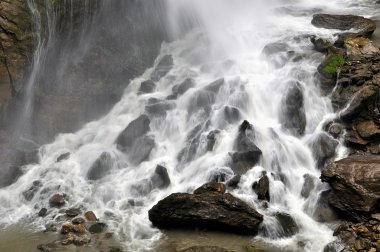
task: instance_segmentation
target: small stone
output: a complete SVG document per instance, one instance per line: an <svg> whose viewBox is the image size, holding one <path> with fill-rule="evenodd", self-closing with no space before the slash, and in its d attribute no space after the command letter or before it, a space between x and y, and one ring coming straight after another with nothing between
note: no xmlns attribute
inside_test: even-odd
<svg viewBox="0 0 380 252"><path fill-rule="evenodd" d="M72 208L68 209L65 211L66 215L70 217L74 217L78 216L81 212L82 211L78 208Z"/></svg>
<svg viewBox="0 0 380 252"><path fill-rule="evenodd" d="M76 217L78 218L74 218L72 221L73 224L81 224L85 223L85 222L84 218L80 217Z"/></svg>
<svg viewBox="0 0 380 252"><path fill-rule="evenodd" d="M64 196L59 194L56 194L52 196L49 200L49 205L52 207L60 207L64 205L65 203L65 198Z"/></svg>
<svg viewBox="0 0 380 252"><path fill-rule="evenodd" d="M87 221L91 221L96 222L98 220L96 216L93 211L89 211L84 214L85 218Z"/></svg>
<svg viewBox="0 0 380 252"><path fill-rule="evenodd" d="M39 218L40 217L42 217L46 216L47 212L47 209L46 208L42 208L38 213Z"/></svg>
<svg viewBox="0 0 380 252"><path fill-rule="evenodd" d="M91 226L89 229L90 232L93 233L99 233L103 232L106 226L106 224L102 223L96 223L92 225Z"/></svg>

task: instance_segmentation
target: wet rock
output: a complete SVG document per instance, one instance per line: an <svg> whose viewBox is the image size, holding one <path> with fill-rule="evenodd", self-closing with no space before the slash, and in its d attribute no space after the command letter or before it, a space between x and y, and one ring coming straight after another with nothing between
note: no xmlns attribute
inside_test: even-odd
<svg viewBox="0 0 380 252"><path fill-rule="evenodd" d="M171 181L168 173L166 168L164 166L158 165L157 164L155 171L155 172L151 179L152 183L154 188L164 189L168 187L170 185Z"/></svg>
<svg viewBox="0 0 380 252"><path fill-rule="evenodd" d="M49 223L45 225L45 229L44 232L56 232L57 230L56 223Z"/></svg>
<svg viewBox="0 0 380 252"><path fill-rule="evenodd" d="M218 135L220 134L220 130L212 130L212 132L211 130L207 136L207 145L206 147L207 151L213 151L215 144L217 140Z"/></svg>
<svg viewBox="0 0 380 252"><path fill-rule="evenodd" d="M98 220L95 214L93 213L95 212L89 211L84 214L85 218L87 221L96 222Z"/></svg>
<svg viewBox="0 0 380 252"><path fill-rule="evenodd" d="M180 84L173 87L172 90L173 94L175 94L177 96L182 95L188 91L190 89L194 87L195 87L195 81L191 78L187 78Z"/></svg>
<svg viewBox="0 0 380 252"><path fill-rule="evenodd" d="M34 181L32 186L26 191L25 191L22 193L25 199L25 200L30 201L32 200L35 194L42 186L42 182L37 180L38 181Z"/></svg>
<svg viewBox="0 0 380 252"><path fill-rule="evenodd" d="M338 40L334 43L338 45L343 45L344 41L348 38L364 37L368 37L372 35L376 28L376 24L374 21L359 16L349 15L341 15L319 14L314 14L311 23L315 26L320 28L331 29L336 29L345 31L353 29L357 30L357 32L348 32L339 34Z"/></svg>
<svg viewBox="0 0 380 252"><path fill-rule="evenodd" d="M173 102L165 101L160 100L155 98L150 98L145 108L146 113L150 115L151 116L162 116L162 117L166 116L167 112L167 111L171 110L175 108L175 104Z"/></svg>
<svg viewBox="0 0 380 252"><path fill-rule="evenodd" d="M68 234L62 241L61 239L61 244L65 246L72 244L76 245L77 246L82 246L91 242L91 238L89 236L85 235L77 236L73 234Z"/></svg>
<svg viewBox="0 0 380 252"><path fill-rule="evenodd" d="M61 230L61 234L67 234L71 232L75 233L82 234L86 232L86 229L84 225L80 224L75 225L70 223L66 223L62 225Z"/></svg>
<svg viewBox="0 0 380 252"><path fill-rule="evenodd" d="M139 138L134 142L133 148L128 154L128 158L131 163L135 165L138 165L149 158L151 151L153 150L155 146L155 142L153 137L151 136L144 136Z"/></svg>
<svg viewBox="0 0 380 252"><path fill-rule="evenodd" d="M147 80L143 82L142 82L138 91L138 92L143 94L147 93L151 93L154 92L155 88L156 88L156 84L151 80Z"/></svg>
<svg viewBox="0 0 380 252"><path fill-rule="evenodd" d="M106 176L112 168L113 164L112 156L107 152L103 152L100 156L92 165L89 170L87 174L87 179L92 180L98 180Z"/></svg>
<svg viewBox="0 0 380 252"><path fill-rule="evenodd" d="M120 149L127 151L131 149L136 141L138 139L143 136L148 132L150 131L150 120L147 115L141 115L136 119L131 122L123 131L119 136L116 141L117 144Z"/></svg>
<svg viewBox="0 0 380 252"><path fill-rule="evenodd" d="M151 76L151 80L156 82L158 81L168 73L172 68L174 63L171 55L166 55L162 57L156 66Z"/></svg>
<svg viewBox="0 0 380 252"><path fill-rule="evenodd" d="M230 193L222 194L211 192L199 194L175 193L158 202L153 208L149 210L149 218L153 225L159 228L188 228L199 227L229 232L248 233L256 234L259 226L264 217L254 209L241 200L234 197Z"/></svg>
<svg viewBox="0 0 380 252"><path fill-rule="evenodd" d="M227 249L215 246L195 246L182 250L178 251L180 252L233 252L228 250Z"/></svg>
<svg viewBox="0 0 380 252"><path fill-rule="evenodd" d="M299 228L294 220L289 214L283 213L276 213L276 215L275 216L279 223L283 231L281 235L283 237L289 237L294 235L299 232Z"/></svg>
<svg viewBox="0 0 380 252"><path fill-rule="evenodd" d="M70 208L65 211L65 212L68 217L74 217L78 216L81 212L82 211L78 208Z"/></svg>
<svg viewBox="0 0 380 252"><path fill-rule="evenodd" d="M283 105L281 109L280 120L284 128L290 131L293 135L300 136L304 134L306 125L306 117L304 107L304 102L303 89L299 83L289 83L289 89L282 103Z"/></svg>
<svg viewBox="0 0 380 252"><path fill-rule="evenodd" d="M286 63L290 61L296 56L295 52L291 50L289 46L285 43L279 42L275 42L273 43L267 44L264 48L262 53L267 57L274 66L275 68L279 68L283 67Z"/></svg>
<svg viewBox="0 0 380 252"><path fill-rule="evenodd" d="M330 222L335 221L339 219L339 216L335 209L332 208L328 201L328 196L330 192L330 190L326 191L324 191L320 193L316 204L315 207L313 214L314 219L320 222Z"/></svg>
<svg viewBox="0 0 380 252"><path fill-rule="evenodd" d="M270 187L269 189L270 184L269 179L267 175L264 175L264 176L260 178L258 182L254 182L252 186L252 188L255 192L257 195L259 200L263 200L270 201Z"/></svg>
<svg viewBox="0 0 380 252"><path fill-rule="evenodd" d="M64 160L66 160L70 157L71 153L69 152L62 154L57 158L56 162L60 162Z"/></svg>
<svg viewBox="0 0 380 252"><path fill-rule="evenodd" d="M301 196L305 198L308 198L311 192L315 187L317 178L309 174L306 174L302 177L304 177L304 183L301 192Z"/></svg>
<svg viewBox="0 0 380 252"><path fill-rule="evenodd" d="M44 208L40 209L40 211L38 212L38 216L41 217L45 217L47 214L47 209L45 208Z"/></svg>
<svg viewBox="0 0 380 252"><path fill-rule="evenodd" d="M333 46L332 43L322 38L318 38L314 36L313 35L310 39L310 40L314 46L314 49L319 52L325 53L328 52L329 48Z"/></svg>
<svg viewBox="0 0 380 252"><path fill-rule="evenodd" d="M237 122L241 120L242 116L239 109L235 107L227 106L225 106L223 110L223 112L224 120L231 124Z"/></svg>
<svg viewBox="0 0 380 252"><path fill-rule="evenodd" d="M332 188L332 191L329 195L329 203L336 208L352 216L361 215L366 215L377 212L379 209L380 187L380 160L379 156L373 155L354 155L331 164L324 169L321 177L322 181L329 183Z"/></svg>
<svg viewBox="0 0 380 252"><path fill-rule="evenodd" d="M224 184L216 182L209 182L205 184L198 188L194 191L194 194L200 194L213 192L211 193L218 193L222 194L225 193L226 189L226 187Z"/></svg>
<svg viewBox="0 0 380 252"><path fill-rule="evenodd" d="M85 219L81 217L77 217L73 219L72 222L74 224L84 224L85 223Z"/></svg>
<svg viewBox="0 0 380 252"><path fill-rule="evenodd" d="M241 176L242 175L236 175L234 176L229 180L226 182L227 187L236 188L240 182Z"/></svg>
<svg viewBox="0 0 380 252"><path fill-rule="evenodd" d="M122 252L122 249L115 247L111 247L108 252Z"/></svg>
<svg viewBox="0 0 380 252"><path fill-rule="evenodd" d="M377 124L372 120L368 121L360 122L357 126L357 131L360 136L361 137L365 139L372 139L372 140L380 137L380 126Z"/></svg>
<svg viewBox="0 0 380 252"><path fill-rule="evenodd" d="M107 225L104 223L96 223L92 225L91 225L89 229L90 232L93 233L102 233L105 229Z"/></svg>
<svg viewBox="0 0 380 252"><path fill-rule="evenodd" d="M314 157L317 162L317 166L320 168L324 167L326 163L328 163L335 155L337 145L338 146L339 142L322 131L321 133L314 137L310 143L309 144L310 147L312 151L312 153Z"/></svg>
<svg viewBox="0 0 380 252"><path fill-rule="evenodd" d="M237 174L241 175L251 168L253 166L260 160L262 153L260 149L255 145L253 140L254 138L254 134L252 125L250 125L248 121L244 121L240 126L238 136L235 142L235 149L238 150L231 155L233 165L232 163L232 168Z"/></svg>
<svg viewBox="0 0 380 252"><path fill-rule="evenodd" d="M344 130L344 126L342 124L333 122L334 123L332 123L328 126L327 131L329 134L335 138L336 138L340 137Z"/></svg>
<svg viewBox="0 0 380 252"><path fill-rule="evenodd" d="M49 199L49 203L50 207L58 207L58 208L64 205L65 203L65 196L60 194L56 194L50 197L52 198Z"/></svg>
<svg viewBox="0 0 380 252"><path fill-rule="evenodd" d="M220 89L223 85L225 82L224 78L219 78L221 79L216 80L209 84L205 87L202 89L208 91L215 93L218 93Z"/></svg>

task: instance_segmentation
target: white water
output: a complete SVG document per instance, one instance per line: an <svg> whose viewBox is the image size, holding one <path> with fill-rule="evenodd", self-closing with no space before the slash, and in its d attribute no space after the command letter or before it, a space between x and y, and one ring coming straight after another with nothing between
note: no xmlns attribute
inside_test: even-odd
<svg viewBox="0 0 380 252"><path fill-rule="evenodd" d="M53 193L67 193L69 206L81 206L86 209L92 210L114 230L132 251L138 251L153 247L156 241L162 238L160 231L152 227L148 219L147 212L157 201L174 192L190 192L208 180L217 170L223 170L232 176L232 170L226 166L241 121L231 124L226 123L220 115L225 104L239 108L244 118L254 125L256 136L256 143L263 153L262 161L243 176L238 188L230 193L249 203L265 216L264 225L272 237L261 237L274 245L296 251L322 251L325 245L333 240L332 231L326 224L316 222L312 217L316 197L327 185L319 185L306 200L300 196L305 174L320 175L307 143L320 132L324 121L334 117L329 98L321 96L314 75L322 56L312 50L312 46L305 34L315 34L332 39L334 31L314 28L311 24L311 9L318 8L335 13L340 12L362 14L360 4L368 4L368 1L356 1L359 6L349 7L347 1L329 0L307 1L290 1L284 4L280 1L222 0L167 0L169 7L170 26L174 37L184 33L177 21L185 13L190 21L196 21L199 25L183 37L163 46L161 55L170 54L174 57L174 67L159 83L155 94L137 95L141 81L147 80L154 69L149 69L139 78L132 81L120 102L102 119L88 124L76 133L59 135L54 142L40 148L40 164L24 166L25 174L13 185L0 190L0 221L5 224L15 223L35 215L36 209L47 205L48 199ZM168 111L165 117L151 117L151 134L155 139L156 145L148 160L136 167L128 163L124 154L116 148L115 141L122 130L133 120L143 113L148 99L152 97L162 99L171 94L172 86L189 77L195 78L196 86L174 101L176 108ZM291 80L299 81L303 88L307 124L305 136L298 138L291 136L282 129L279 119L281 102ZM186 136L197 124L211 121L203 136L213 129L220 129L221 133L212 152L203 153L201 145L194 160L188 163L178 163L177 155L186 145ZM263 46L273 42L284 42L298 55L302 55L302 60L295 62L290 61L280 68L275 68L269 59L262 54ZM213 81L222 77L226 80L219 92L209 115L202 112L202 108L192 112L197 91ZM110 175L96 182L87 181L86 175L91 165L103 151L111 152L116 162ZM164 190L154 190L147 194L140 193L135 187L144 185L154 172L157 163L167 167L171 180L171 186ZM287 239L273 239L279 230L271 214L278 211L287 212L293 216L300 228L300 232ZM263 170L269 173L271 198L268 210L263 208L251 188L252 183L259 179ZM21 192L29 189L33 180L40 180L44 187L38 191L31 202L25 201ZM282 173L290 183L287 187L270 173ZM56 163L57 157L66 152L72 153L68 160ZM304 15L292 15L278 10L284 6ZM36 224L43 226L58 210L43 219L35 219ZM138 202L134 208L128 205L131 198ZM113 217L108 217L107 212L113 212ZM299 242L306 245L299 249Z"/></svg>

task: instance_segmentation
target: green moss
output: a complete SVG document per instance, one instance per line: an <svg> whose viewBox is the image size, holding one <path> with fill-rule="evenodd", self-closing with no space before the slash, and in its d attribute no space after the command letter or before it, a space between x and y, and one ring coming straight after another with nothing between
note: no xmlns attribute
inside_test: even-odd
<svg viewBox="0 0 380 252"><path fill-rule="evenodd" d="M341 67L345 64L345 60L343 56L341 55L335 55L337 56L333 56L328 63L323 69L324 72L328 74L335 74L339 71L340 67Z"/></svg>

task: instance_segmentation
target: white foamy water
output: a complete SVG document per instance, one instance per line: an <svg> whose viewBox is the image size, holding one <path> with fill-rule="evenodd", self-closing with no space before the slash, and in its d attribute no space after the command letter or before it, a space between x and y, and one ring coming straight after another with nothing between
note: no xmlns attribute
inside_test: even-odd
<svg viewBox="0 0 380 252"><path fill-rule="evenodd" d="M161 232L153 227L148 219L148 211L157 201L174 192L189 192L206 182L218 172L224 172L229 179L234 173L228 166L229 154L233 149L239 126L243 120L248 120L254 127L256 144L263 152L262 161L242 176L238 188L229 192L256 208L264 217L262 231L257 237L277 246L295 251L323 251L324 246L333 240L332 231L328 226L313 219L315 207L319 193L329 188L321 183L315 187L307 199L300 197L305 174L310 174L317 178L321 175L308 144L322 131L323 122L335 117L329 99L321 95L314 73L324 56L314 51L307 35L313 34L334 40L334 31L314 28L310 23L313 12L348 13L368 15L370 1L355 1L354 7L345 1L333 0L303 1L201 0L167 0L168 8L169 26L175 41L162 45L161 53L156 63L165 55L170 54L174 60L174 65L170 72L158 82L156 92L139 96L138 90L142 81L149 79L154 67L130 83L121 99L108 114L99 120L89 123L76 133L59 135L52 143L41 147L39 164L24 167L25 174L17 182L6 188L0 189L0 222L4 224L15 223L31 217L37 225L42 227L59 210L54 210L45 218L35 218L38 209L47 205L49 197L55 193L66 193L69 206L92 210L116 233L131 251L140 251L154 247L155 242L162 237ZM183 82L187 78L193 78L196 85L177 99L169 101L172 107L163 114L149 115L151 122L149 135L155 138L155 147L146 161L136 166L128 162L127 156L116 148L115 140L129 123L145 112L145 106L150 98L164 99L172 93L172 87ZM284 96L289 89L291 82L298 82L303 90L306 119L306 129L303 137L297 138L282 128L280 120ZM91 166L103 152L109 152L115 161L110 174L98 181L90 181L85 178ZM277 212L287 212L293 217L300 229L296 235L288 238L279 238L279 227L272 215ZM147 182L153 174L157 164L164 165L168 170L172 184L166 189L147 190ZM268 209L263 206L250 186L261 177L262 171L267 171L270 182L270 200ZM199 124L204 125L195 154L186 162L179 162L177 156L188 145L187 136ZM289 60L280 55L268 57L262 53L264 47L271 43L283 43L293 56ZM224 78L224 83L215 97L202 97L207 103L200 103L201 91L205 86L220 78ZM222 116L225 105L238 108L242 115L240 120L230 123ZM30 188L34 180L42 181L43 186L29 203L21 193ZM217 129L221 131L212 151L205 151L208 132ZM71 153L69 159L56 163L57 158L66 151ZM183 31L183 22L191 23L195 27L187 32ZM344 150L340 147L340 156L344 156Z"/></svg>

